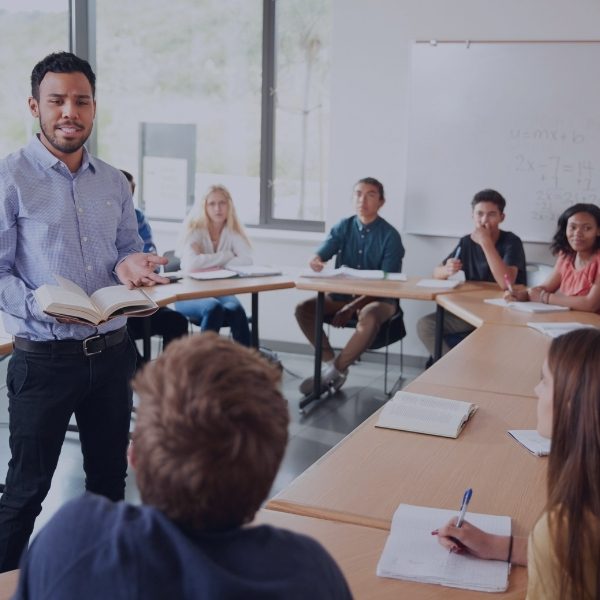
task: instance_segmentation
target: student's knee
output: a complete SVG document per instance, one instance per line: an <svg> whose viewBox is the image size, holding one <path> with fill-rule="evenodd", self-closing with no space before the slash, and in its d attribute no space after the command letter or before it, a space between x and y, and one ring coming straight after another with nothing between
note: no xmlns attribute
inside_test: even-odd
<svg viewBox="0 0 600 600"><path fill-rule="evenodd" d="M308 318L313 318L315 313L315 298L311 298L297 304L295 308L295 317L298 322L300 322Z"/></svg>
<svg viewBox="0 0 600 600"><path fill-rule="evenodd" d="M417 323L417 332L418 336L421 341L429 340L433 334L435 336L435 314L430 314L420 318Z"/></svg>

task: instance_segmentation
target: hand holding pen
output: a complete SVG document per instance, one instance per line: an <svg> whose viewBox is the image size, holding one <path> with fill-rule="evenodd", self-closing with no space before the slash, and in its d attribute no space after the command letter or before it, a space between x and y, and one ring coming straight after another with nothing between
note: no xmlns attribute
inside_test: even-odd
<svg viewBox="0 0 600 600"><path fill-rule="evenodd" d="M460 259L461 250L461 246L459 245L456 250L453 256L446 261L445 265L446 269L446 273L448 277L461 270L462 268L462 263Z"/></svg>

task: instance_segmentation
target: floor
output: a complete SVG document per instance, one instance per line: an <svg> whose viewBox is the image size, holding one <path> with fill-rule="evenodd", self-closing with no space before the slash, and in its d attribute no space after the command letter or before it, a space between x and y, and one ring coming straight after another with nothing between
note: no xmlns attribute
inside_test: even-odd
<svg viewBox="0 0 600 600"><path fill-rule="evenodd" d="M303 379L312 373L313 357L306 354L277 353L283 365L283 390L290 406L290 427L288 448L270 495L274 495L339 442L385 402L383 364L366 358L352 367L345 385L338 393L309 407L304 415L300 413L298 405L301 398L298 386ZM42 511L36 522L35 533L65 501L80 494L84 488L84 476L77 434L68 433L50 492L44 503ZM8 359L0 361L0 481L4 481L9 456L8 445L8 411L6 389L4 384ZM139 495L134 478L131 473L127 480L126 499L132 502L139 502ZM404 366L401 385L405 385L421 373L423 369ZM391 388L400 373L398 355L394 355L388 378Z"/></svg>

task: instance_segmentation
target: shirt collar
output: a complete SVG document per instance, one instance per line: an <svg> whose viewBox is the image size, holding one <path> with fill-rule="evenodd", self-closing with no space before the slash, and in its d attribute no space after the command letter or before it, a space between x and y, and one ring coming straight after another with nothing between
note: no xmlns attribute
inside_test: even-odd
<svg viewBox="0 0 600 600"><path fill-rule="evenodd" d="M28 152L33 156L44 169L49 169L62 162L47 149L36 134L31 139L27 147ZM93 173L97 169L94 163L95 159L90 155L85 146L84 145L83 151L82 164L78 171L78 172L82 172L89 167Z"/></svg>
<svg viewBox="0 0 600 600"><path fill-rule="evenodd" d="M377 216L375 220L370 223L366 225L362 223L357 215L355 215L354 218L357 229L362 232L364 228L365 230L371 230L378 226L382 220L383 217Z"/></svg>

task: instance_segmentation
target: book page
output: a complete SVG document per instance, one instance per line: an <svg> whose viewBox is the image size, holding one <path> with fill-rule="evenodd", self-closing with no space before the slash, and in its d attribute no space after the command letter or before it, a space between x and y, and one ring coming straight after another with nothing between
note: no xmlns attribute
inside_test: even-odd
<svg viewBox="0 0 600 600"><path fill-rule="evenodd" d="M34 291L34 295L39 305L43 311L54 316L73 316L90 320L97 324L99 317L98 311L93 302L86 295L82 296L78 293L65 288L48 284L44 284Z"/></svg>
<svg viewBox="0 0 600 600"><path fill-rule="evenodd" d="M509 305L510 307L523 312L534 313L559 312L569 311L569 308L560 306L536 302L511 302Z"/></svg>
<svg viewBox="0 0 600 600"><path fill-rule="evenodd" d="M131 307L150 307L155 306L155 302L148 297L142 289L129 289L124 285L115 285L102 288L98 290L91 295L91 299L97 308L102 319L106 320L114 313L120 309Z"/></svg>
<svg viewBox="0 0 600 600"><path fill-rule="evenodd" d="M379 416L377 426L455 438L458 436L464 424L477 408L472 403L401 391L386 403Z"/></svg>
<svg viewBox="0 0 600 600"><path fill-rule="evenodd" d="M505 591L508 586L509 566L507 562L478 559L470 555L451 553L439 544L436 536L430 533L458 515L458 511L423 507L401 504L394 514L390 533L377 567L377 576L388 577L482 591ZM510 536L511 528L511 521L509 517L488 515L468 512L465 518L471 523L491 533Z"/></svg>
<svg viewBox="0 0 600 600"><path fill-rule="evenodd" d="M383 280L385 275L382 270L377 270L357 269L346 266L342 266L340 269L341 273L346 276L361 279Z"/></svg>
<svg viewBox="0 0 600 600"><path fill-rule="evenodd" d="M84 298L88 299L89 297L85 291L82 288L72 281L57 274L53 274L54 279L60 287L73 293Z"/></svg>
<svg viewBox="0 0 600 600"><path fill-rule="evenodd" d="M549 455L551 447L551 439L542 436L535 430L509 430L507 433L519 443L532 453L538 456L545 456Z"/></svg>

